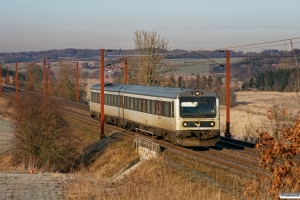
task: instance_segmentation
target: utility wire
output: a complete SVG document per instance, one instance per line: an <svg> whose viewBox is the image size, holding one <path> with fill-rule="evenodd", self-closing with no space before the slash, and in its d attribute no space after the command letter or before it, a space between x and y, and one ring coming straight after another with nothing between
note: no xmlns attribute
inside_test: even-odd
<svg viewBox="0 0 300 200"><path fill-rule="evenodd" d="M243 45L237 46L235 46L223 48L220 49L233 49L242 47L253 46L259 45L272 43L285 41L290 40L300 39L300 37L295 37L297 38L291 38L280 40L271 41L267 42L256 43Z"/></svg>
<svg viewBox="0 0 300 200"><path fill-rule="evenodd" d="M235 49L235 51L240 50L250 49L261 48L272 47L276 46L280 46L287 45L286 43L284 44L270 45L266 46L252 47L239 49ZM300 43L300 42L294 42L292 43L296 44ZM286 52L286 49L285 50Z"/></svg>
<svg viewBox="0 0 300 200"><path fill-rule="evenodd" d="M199 53L195 51L191 51L191 52L201 56L210 61L216 64L217 64L222 67L226 67L224 65L217 62Z"/></svg>

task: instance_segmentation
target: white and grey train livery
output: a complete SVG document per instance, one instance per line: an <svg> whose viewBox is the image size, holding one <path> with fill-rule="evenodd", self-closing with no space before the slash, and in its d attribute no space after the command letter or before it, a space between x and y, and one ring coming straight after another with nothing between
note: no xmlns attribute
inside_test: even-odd
<svg viewBox="0 0 300 200"><path fill-rule="evenodd" d="M179 88L133 85L105 83L104 92L105 93L104 102L105 123L109 123L117 125L129 130L134 130L138 128L152 132L156 135L182 146L214 146L219 139L220 133L220 118L219 99L216 93L199 89ZM99 118L100 110L99 102L100 98L100 85L97 84L90 87L91 94L90 109L92 118Z"/></svg>

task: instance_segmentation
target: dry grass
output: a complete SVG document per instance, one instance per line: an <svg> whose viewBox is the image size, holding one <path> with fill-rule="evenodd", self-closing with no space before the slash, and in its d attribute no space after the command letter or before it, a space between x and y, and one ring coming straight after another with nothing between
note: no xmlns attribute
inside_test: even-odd
<svg viewBox="0 0 300 200"><path fill-rule="evenodd" d="M99 152L99 154L96 154L95 157L101 156L98 159L92 158L96 160L87 168L89 172L94 173L96 177L97 176L102 176L111 177L121 170L123 168L128 164L138 157L138 153L133 148L133 141L131 138L123 137L119 137L114 137L112 141L108 145L108 146L103 152Z"/></svg>
<svg viewBox="0 0 300 200"><path fill-rule="evenodd" d="M15 166L14 168L11 164L12 156L10 155L4 154L6 155L1 155L0 158L1 162L0 163L0 170L3 171L15 170Z"/></svg>
<svg viewBox="0 0 300 200"><path fill-rule="evenodd" d="M237 105L230 109L230 122L231 124L230 129L233 137L237 139L243 139L248 136L258 137L256 130L260 132L266 127L270 126L270 120L268 120L267 111L277 106L286 110L290 114L292 118L296 117L296 113L300 110L299 104L296 93L269 92L261 91L239 91L241 92L236 92L237 96ZM225 106L221 106L221 131L225 132L226 124L226 111Z"/></svg>
<svg viewBox="0 0 300 200"><path fill-rule="evenodd" d="M132 173L117 181L110 180L106 178L100 177L90 173L81 173L72 175L72 180L66 187L66 197L69 199L150 199L227 199L240 199L241 195L235 190L229 190L208 181L199 179L183 169L177 169L169 165L162 161L146 161Z"/></svg>
<svg viewBox="0 0 300 200"><path fill-rule="evenodd" d="M137 156L137 151L133 149L133 142L131 138L119 137L113 137L105 150L101 151L94 155L93 161L89 166L81 168L80 170L69 175L71 180L65 187L65 194L67 199L241 199L241 193L236 189L228 189L228 187L220 186L217 182L203 174L195 173L188 167L179 165L175 165L162 158L155 161L145 161L134 171L127 175L122 179L116 181L112 179L112 176L120 171L124 167L132 162ZM191 164L193 169L198 170L196 164Z"/></svg>
<svg viewBox="0 0 300 200"><path fill-rule="evenodd" d="M7 99L2 97L0 97L0 117L7 118L5 119L10 120L12 115L11 113L13 113L12 103Z"/></svg>

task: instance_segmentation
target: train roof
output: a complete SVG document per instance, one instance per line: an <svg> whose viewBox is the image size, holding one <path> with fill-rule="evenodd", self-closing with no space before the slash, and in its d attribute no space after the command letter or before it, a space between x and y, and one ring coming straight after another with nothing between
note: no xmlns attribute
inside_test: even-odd
<svg viewBox="0 0 300 200"><path fill-rule="evenodd" d="M109 91L114 92L124 91L126 93L142 95L153 96L158 97L173 98L177 98L180 93L183 93L190 90L194 90L195 89L187 88L172 88L168 87L148 86L137 85L117 84L113 84L109 83L111 84L105 84L105 88L104 86L105 91ZM93 90L100 90L100 84L96 84L91 86L92 91ZM209 93L211 93L211 95L216 95L215 93L207 91Z"/></svg>

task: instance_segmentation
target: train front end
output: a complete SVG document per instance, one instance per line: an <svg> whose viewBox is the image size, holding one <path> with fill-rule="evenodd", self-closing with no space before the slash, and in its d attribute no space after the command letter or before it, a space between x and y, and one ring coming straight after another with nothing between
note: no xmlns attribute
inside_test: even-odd
<svg viewBox="0 0 300 200"><path fill-rule="evenodd" d="M189 90L178 95L177 104L177 115L178 119L176 121L176 141L179 145L184 146L191 146L195 147L200 146L215 146L219 139L220 135L220 114L219 99L216 93L210 91L196 90Z"/></svg>

